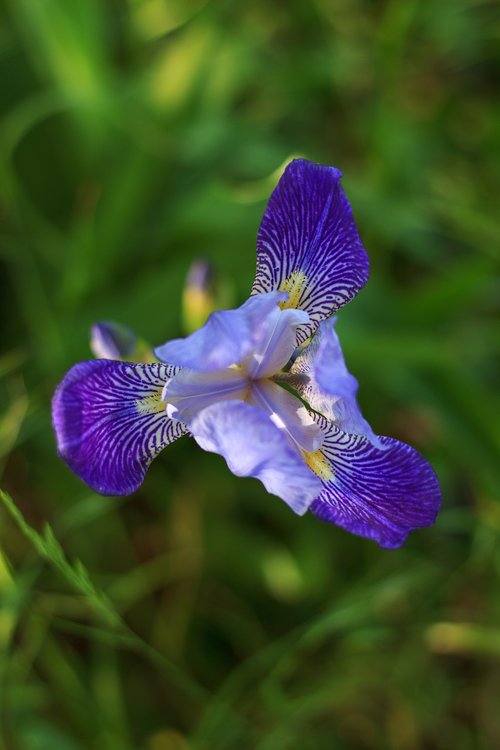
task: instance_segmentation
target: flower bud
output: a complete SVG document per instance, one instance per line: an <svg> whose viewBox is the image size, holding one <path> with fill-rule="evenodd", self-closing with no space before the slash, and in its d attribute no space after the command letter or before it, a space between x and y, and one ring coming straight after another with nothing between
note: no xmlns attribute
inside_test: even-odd
<svg viewBox="0 0 500 750"><path fill-rule="evenodd" d="M113 359L132 359L137 347L138 341L137 337L133 330L124 325L110 321L102 321L93 325L91 329L90 347L96 358Z"/></svg>
<svg viewBox="0 0 500 750"><path fill-rule="evenodd" d="M182 307L184 328L189 333L195 331L203 325L211 313L216 309L215 274L213 264L205 259L196 259L191 265L188 272L183 293Z"/></svg>

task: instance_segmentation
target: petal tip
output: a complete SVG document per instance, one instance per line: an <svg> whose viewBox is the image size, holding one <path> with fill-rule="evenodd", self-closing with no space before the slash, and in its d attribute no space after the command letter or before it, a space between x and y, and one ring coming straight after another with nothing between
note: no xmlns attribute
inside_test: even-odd
<svg viewBox="0 0 500 750"><path fill-rule="evenodd" d="M328 173L329 177L334 180L341 180L343 176L342 170L332 165L327 165L300 157L291 160L287 165L284 171L284 173L289 170L298 174L324 173Z"/></svg>
<svg viewBox="0 0 500 750"><path fill-rule="evenodd" d="M312 505L313 512L322 520L332 522L353 533L373 540L382 547L395 549L402 546L410 532L432 525L435 521L441 504L441 492L437 476L428 461L415 449L394 439L385 437L380 438L383 449L376 447L365 437L349 435L332 426L325 439L323 451L334 467L334 477L332 481L323 483L323 490L319 498Z"/></svg>

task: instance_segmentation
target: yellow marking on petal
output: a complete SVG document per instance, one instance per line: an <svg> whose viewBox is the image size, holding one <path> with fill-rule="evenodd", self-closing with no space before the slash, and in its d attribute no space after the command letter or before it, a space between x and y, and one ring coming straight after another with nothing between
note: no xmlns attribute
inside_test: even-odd
<svg viewBox="0 0 500 750"><path fill-rule="evenodd" d="M334 472L330 464L320 450L312 452L303 451L306 463L313 472L321 479L325 481L331 480L334 476Z"/></svg>
<svg viewBox="0 0 500 750"><path fill-rule="evenodd" d="M288 299L280 303L279 305L281 309L295 308L299 309L299 301L305 289L307 282L307 275L302 271L294 271L281 285L278 291L286 292L289 294Z"/></svg>
<svg viewBox="0 0 500 750"><path fill-rule="evenodd" d="M166 407L165 402L161 398L163 388L158 388L154 393L142 399L138 399L136 402L137 411L141 414L151 414L165 411Z"/></svg>

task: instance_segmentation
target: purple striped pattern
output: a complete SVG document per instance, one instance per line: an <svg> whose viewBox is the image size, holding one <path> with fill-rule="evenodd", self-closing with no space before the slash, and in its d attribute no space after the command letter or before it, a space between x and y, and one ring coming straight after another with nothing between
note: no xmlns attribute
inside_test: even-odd
<svg viewBox="0 0 500 750"><path fill-rule="evenodd" d="M97 492L107 495L123 495L132 493L140 486L150 463L163 448L187 431L180 422L168 418L161 397L163 387L168 378L175 374L176 369L162 364L135 364L104 360L91 360L77 364L71 368L55 392L52 408L53 422L59 453L73 471Z"/></svg>
<svg viewBox="0 0 500 750"><path fill-rule="evenodd" d="M320 165L300 159L289 164L270 198L259 230L257 242L257 270L252 295L282 288L294 274L304 274L305 280L294 306L304 310L310 314L313 324L299 330L299 337L303 342L315 327L314 323L327 317L351 300L366 283L369 273L369 260L360 240L349 203L340 184L341 172L335 168Z"/></svg>
<svg viewBox="0 0 500 750"><path fill-rule="evenodd" d="M289 382L312 409L324 415L343 431L350 434L365 435L376 447L381 448L380 441L362 415L356 397L358 386L357 380L350 374L347 368L339 339L334 329L336 317L320 322L317 331L310 344L306 346L295 360L290 370Z"/></svg>
<svg viewBox="0 0 500 750"><path fill-rule="evenodd" d="M386 437L379 438L384 450L378 450L366 437L346 434L331 424L326 436L321 452L333 467L334 477L329 481L322 481L323 491L310 507L313 513L322 520L332 522L351 532L376 541L381 547L396 548L402 545L410 531L432 524L435 520L441 500L438 480L430 464L415 450L402 442Z"/></svg>

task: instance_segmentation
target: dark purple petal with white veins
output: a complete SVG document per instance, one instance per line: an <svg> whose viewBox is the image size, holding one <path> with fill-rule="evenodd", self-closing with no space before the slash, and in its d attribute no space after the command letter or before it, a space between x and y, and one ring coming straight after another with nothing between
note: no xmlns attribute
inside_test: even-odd
<svg viewBox="0 0 500 750"><path fill-rule="evenodd" d="M321 482L307 466L301 454L292 447L283 431L273 424L269 416L258 407L240 401L227 401L214 404L201 411L194 417L189 426L193 437L204 450L220 454L224 457L230 470L237 476L249 476L260 480L269 492L281 498L299 515L305 514L311 502L321 493Z"/></svg>
<svg viewBox="0 0 500 750"><path fill-rule="evenodd" d="M376 541L381 547L396 548L403 544L410 531L430 525L434 522L440 506L441 496L438 479L429 463L413 448L392 438L380 437L383 450L378 449L364 437L346 434L332 425L327 433L320 452L334 474L328 479L322 479L323 491L310 507L313 513L322 520L332 522L353 533Z"/></svg>
<svg viewBox="0 0 500 750"><path fill-rule="evenodd" d="M257 242L257 270L252 295L278 289L288 292L289 298L284 307L299 308L309 313L313 322L300 330L300 341L305 340L320 319L324 319L351 300L366 283L369 273L368 257L361 243L349 203L340 184L342 174L338 169L298 159L289 164L269 200L259 231Z"/></svg>
<svg viewBox="0 0 500 750"><path fill-rule="evenodd" d="M381 442L362 415L357 402L356 395L358 388L357 380L347 370L339 339L334 328L336 318L332 318L321 322L312 341L296 359L290 371L290 381L297 389L301 396L313 409L334 422L336 426L347 433L366 436L378 449L382 447Z"/></svg>
<svg viewBox="0 0 500 750"><path fill-rule="evenodd" d="M107 495L126 495L135 491L142 482L149 464L162 449L187 431L183 424L168 417L161 396L164 384L171 375L175 374L175 369L161 364L134 364L105 360L92 360L77 364L71 368L55 392L52 408L53 422L59 453L73 471L97 492Z"/></svg>

